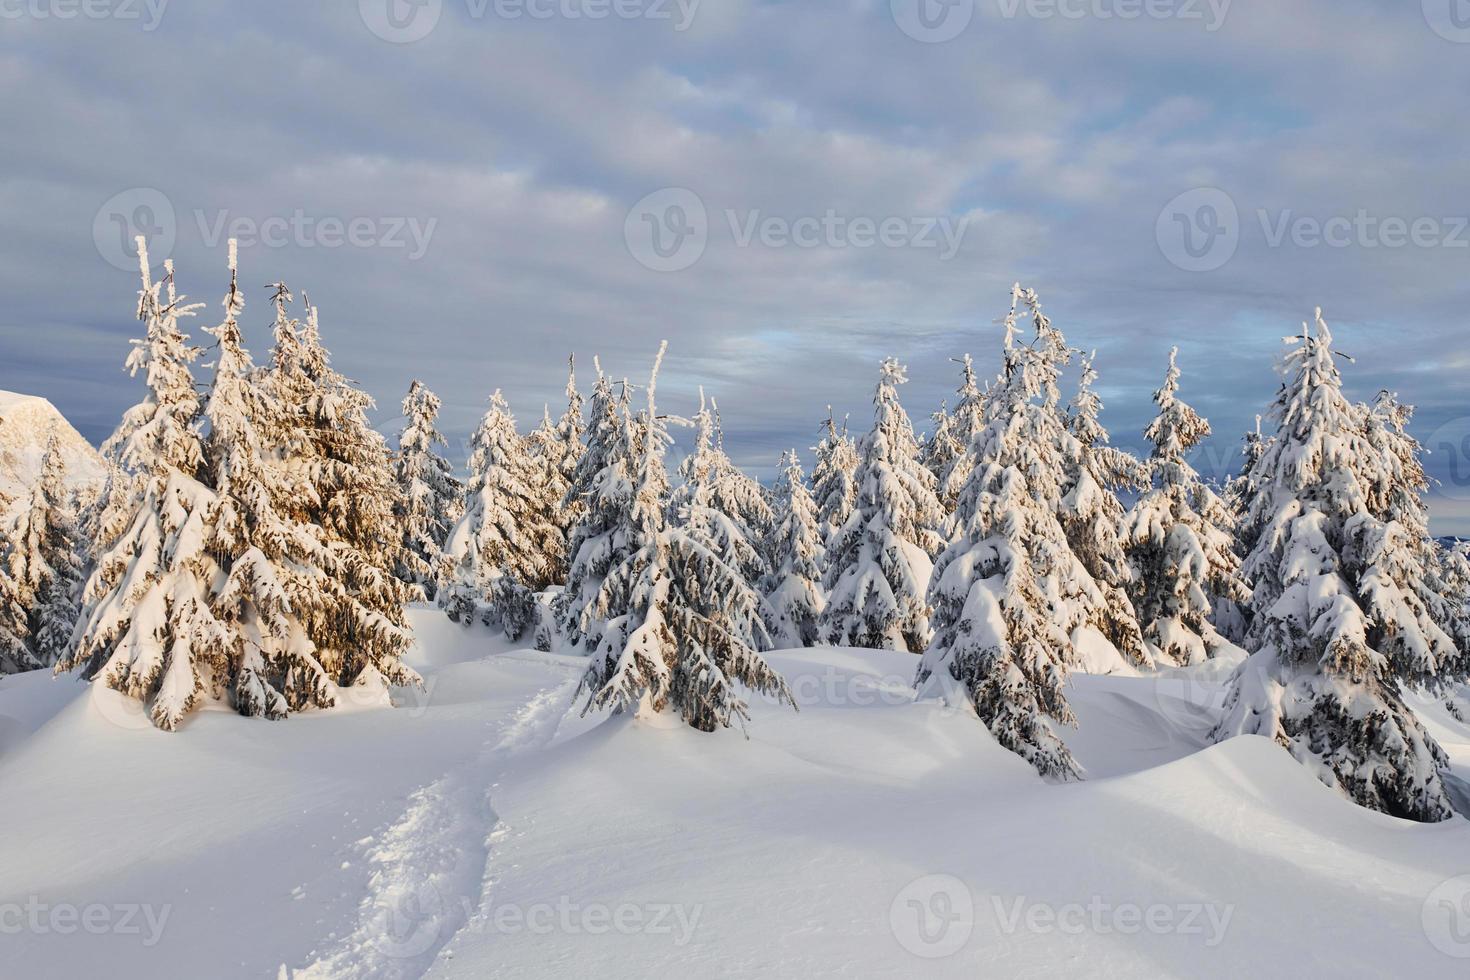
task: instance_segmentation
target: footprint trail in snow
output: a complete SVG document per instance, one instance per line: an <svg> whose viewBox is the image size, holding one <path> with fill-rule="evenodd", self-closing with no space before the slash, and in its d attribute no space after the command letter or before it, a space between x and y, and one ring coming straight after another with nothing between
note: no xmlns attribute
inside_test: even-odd
<svg viewBox="0 0 1470 980"><path fill-rule="evenodd" d="M414 791L402 816L385 830L358 843L358 848L373 870L353 928L308 966L281 974L290 980L334 980L347 977L380 980L409 980L423 976L447 942L466 925L481 900L490 841L498 820L488 796L502 763L519 754L549 744L572 697L578 678L539 690L489 739L479 758Z"/></svg>

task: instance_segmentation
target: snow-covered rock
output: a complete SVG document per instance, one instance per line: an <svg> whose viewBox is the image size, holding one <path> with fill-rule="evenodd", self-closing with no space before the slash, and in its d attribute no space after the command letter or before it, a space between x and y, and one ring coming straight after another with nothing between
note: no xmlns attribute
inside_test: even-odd
<svg viewBox="0 0 1470 980"><path fill-rule="evenodd" d="M39 477L48 440L54 430L62 448L68 486L75 490L88 485L99 485L106 477L106 466L98 451L81 435L49 401L42 397L0 390L0 493L20 501Z"/></svg>

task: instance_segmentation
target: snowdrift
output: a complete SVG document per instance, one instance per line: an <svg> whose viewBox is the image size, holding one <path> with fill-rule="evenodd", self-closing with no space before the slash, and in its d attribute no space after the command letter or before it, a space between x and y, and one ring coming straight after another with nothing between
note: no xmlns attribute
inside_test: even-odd
<svg viewBox="0 0 1470 980"><path fill-rule="evenodd" d="M1239 976L1243 975L1464 976L1446 882L1470 871L1470 822L1414 825L1354 807L1270 742L1250 736L1203 748L1223 683L1209 667L1157 677L1077 676L1069 693L1082 727L1065 735L1090 779L1052 786L992 741L973 717L935 701L915 702L909 687L917 657L869 650L815 649L771 654L800 701L800 713L756 700L749 736L581 714L573 700L580 660L512 649L424 609L415 613L426 692L396 692L400 707L297 716L276 724L206 709L171 736L151 729L135 705L109 691L40 673L0 679L0 778L8 813L0 850L0 909L37 910L39 926L6 931L5 976L453 977L770 975L777 976ZM1443 711L1428 718L1462 775L1470 775L1470 730ZM94 933L48 917L58 908L105 907L109 929Z"/></svg>

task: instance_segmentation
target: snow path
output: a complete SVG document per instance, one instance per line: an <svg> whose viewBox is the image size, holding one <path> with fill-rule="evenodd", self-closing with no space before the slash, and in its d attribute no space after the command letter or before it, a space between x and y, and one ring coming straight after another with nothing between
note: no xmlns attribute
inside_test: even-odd
<svg viewBox="0 0 1470 980"><path fill-rule="evenodd" d="M460 766L412 793L403 815L383 832L357 842L361 855L373 869L352 931L311 964L294 972L283 967L282 976L300 980L330 980L347 977L404 980L424 976L445 944L468 923L481 901L490 849L499 820L489 797L497 775L507 759L550 743L579 680L577 675L541 689L495 729L476 760ZM536 661L557 668L569 669L549 658Z"/></svg>

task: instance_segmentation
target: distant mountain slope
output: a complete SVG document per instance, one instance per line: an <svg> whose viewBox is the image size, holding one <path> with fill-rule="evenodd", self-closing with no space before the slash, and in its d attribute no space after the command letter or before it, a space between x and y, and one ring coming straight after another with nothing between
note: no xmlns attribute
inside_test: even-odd
<svg viewBox="0 0 1470 980"><path fill-rule="evenodd" d="M105 480L106 466L98 451L84 439L56 408L45 398L0 390L0 492L19 503L39 476L48 440L53 431L58 435L63 449L68 482L74 489Z"/></svg>

